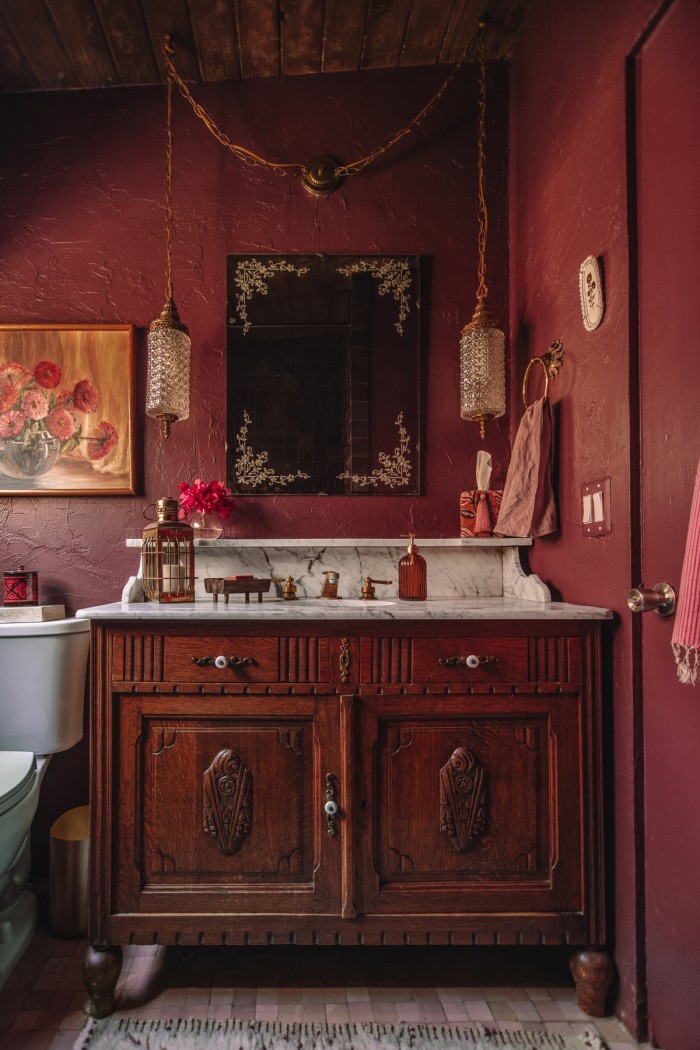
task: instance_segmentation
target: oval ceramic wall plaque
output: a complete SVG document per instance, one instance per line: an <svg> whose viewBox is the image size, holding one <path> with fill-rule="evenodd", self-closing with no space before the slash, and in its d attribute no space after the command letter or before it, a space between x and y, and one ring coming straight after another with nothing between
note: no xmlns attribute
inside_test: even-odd
<svg viewBox="0 0 700 1050"><path fill-rule="evenodd" d="M601 274L597 259L591 255L586 258L581 265L579 273L579 285L581 306L584 326L589 331L595 330L601 323L604 311L604 303Z"/></svg>

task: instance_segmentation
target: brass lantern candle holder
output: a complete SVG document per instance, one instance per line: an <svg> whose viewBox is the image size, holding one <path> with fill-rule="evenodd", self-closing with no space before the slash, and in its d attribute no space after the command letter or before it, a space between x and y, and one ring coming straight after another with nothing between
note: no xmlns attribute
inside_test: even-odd
<svg viewBox="0 0 700 1050"><path fill-rule="evenodd" d="M144 591L148 600L161 603L194 602L194 529L185 522L178 520L179 504L175 499L164 497L156 502L157 519L144 528L142 550L142 574Z"/></svg>

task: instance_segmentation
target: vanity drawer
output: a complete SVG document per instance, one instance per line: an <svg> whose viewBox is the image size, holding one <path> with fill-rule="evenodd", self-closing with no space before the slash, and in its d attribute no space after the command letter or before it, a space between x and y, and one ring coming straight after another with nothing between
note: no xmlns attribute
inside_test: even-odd
<svg viewBox="0 0 700 1050"><path fill-rule="evenodd" d="M241 636L202 636L169 637L166 641L164 663L164 680L223 683L268 682L310 683L330 681L329 639L313 637ZM224 656L227 661L226 666L218 666L209 660Z"/></svg>
<svg viewBox="0 0 700 1050"><path fill-rule="evenodd" d="M241 683L324 683L330 681L330 639L311 636L291 637L213 634L134 635L121 633L114 636L112 663L112 681L175 682L192 682L222 685Z"/></svg>
<svg viewBox="0 0 700 1050"><path fill-rule="evenodd" d="M525 682L529 680L528 639L524 637L503 638L493 637L464 637L448 638L427 638L413 639L413 681L417 683L448 682L467 683L482 682Z"/></svg>
<svg viewBox="0 0 700 1050"><path fill-rule="evenodd" d="M166 639L164 658L164 680L169 681L190 681L224 683L239 682L277 682L279 678L279 639L272 637L240 636L202 636L170 637ZM226 660L225 666L219 666L222 657Z"/></svg>
<svg viewBox="0 0 700 1050"><path fill-rule="evenodd" d="M404 637L398 636L365 638L362 644L362 681L370 683L420 684L441 683L507 683L538 682L576 683L580 681L580 644L577 636L515 635L502 637L496 636Z"/></svg>

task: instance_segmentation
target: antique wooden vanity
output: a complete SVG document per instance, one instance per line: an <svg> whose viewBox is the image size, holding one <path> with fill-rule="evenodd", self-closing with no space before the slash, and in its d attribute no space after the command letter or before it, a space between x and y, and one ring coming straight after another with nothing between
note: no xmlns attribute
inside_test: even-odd
<svg viewBox="0 0 700 1050"><path fill-rule="evenodd" d="M321 568L339 569L345 599L214 603L207 597L179 607L126 601L79 612L92 620L91 813L92 825L90 943L85 966L93 1016L111 1013L124 943L235 945L254 944L571 945L580 1006L600 1016L611 974L605 930L601 758L600 629L609 611L549 602L545 585L519 568L518 547L530 541L434 541L422 544L436 595L421 603L357 601L362 576L387 573L401 549L394 541L358 541L368 546L332 547L325 541L302 541L319 556L298 576L309 552L282 540L267 548L223 541L199 552L204 577L223 565L241 572L264 562L268 575L300 577L302 593L314 594ZM126 595L136 597L139 582L132 580Z"/></svg>

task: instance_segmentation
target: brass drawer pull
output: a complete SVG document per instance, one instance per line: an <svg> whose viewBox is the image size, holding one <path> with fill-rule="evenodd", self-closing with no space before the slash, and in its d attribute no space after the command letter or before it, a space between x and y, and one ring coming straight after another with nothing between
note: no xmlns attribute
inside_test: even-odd
<svg viewBox="0 0 700 1050"><path fill-rule="evenodd" d="M210 656L198 658L193 656L191 661L201 667L214 666L219 669L223 669L227 668L236 669L252 665L256 662L251 657L229 656L219 655L215 657Z"/></svg>
<svg viewBox="0 0 700 1050"><path fill-rule="evenodd" d="M465 666L474 669L484 664L498 662L498 658L494 656L482 656L470 654L466 656L443 658L439 658L439 664L446 667L460 667Z"/></svg>

